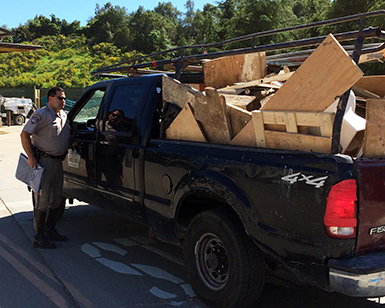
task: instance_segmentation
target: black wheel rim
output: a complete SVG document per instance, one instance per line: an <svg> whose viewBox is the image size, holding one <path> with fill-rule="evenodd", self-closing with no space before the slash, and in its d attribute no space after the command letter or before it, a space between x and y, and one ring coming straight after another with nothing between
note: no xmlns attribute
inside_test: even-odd
<svg viewBox="0 0 385 308"><path fill-rule="evenodd" d="M221 290L226 284L228 280L229 268L228 255L223 243L215 234L209 233L205 233L197 242L195 247L195 251L196 263L201 278L208 288L215 290Z"/></svg>

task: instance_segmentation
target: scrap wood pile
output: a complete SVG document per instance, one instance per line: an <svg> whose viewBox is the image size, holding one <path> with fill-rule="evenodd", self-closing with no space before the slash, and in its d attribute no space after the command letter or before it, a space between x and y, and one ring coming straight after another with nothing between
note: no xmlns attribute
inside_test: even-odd
<svg viewBox="0 0 385 308"><path fill-rule="evenodd" d="M205 91L201 92L170 77L163 75L163 105L171 104L179 108L177 114L166 128L165 134L167 139L173 139L245 146L330 153L334 118L339 98L347 89L352 89L342 125L341 140L341 152L354 156L377 156L385 154L385 134L381 128L382 118L385 113L385 89L382 85L385 80L385 76L365 76L331 33L308 58L292 73L286 66L277 74L267 75L266 53L255 53L225 57L203 62L204 83ZM365 106L360 115L355 112L356 105Z"/></svg>

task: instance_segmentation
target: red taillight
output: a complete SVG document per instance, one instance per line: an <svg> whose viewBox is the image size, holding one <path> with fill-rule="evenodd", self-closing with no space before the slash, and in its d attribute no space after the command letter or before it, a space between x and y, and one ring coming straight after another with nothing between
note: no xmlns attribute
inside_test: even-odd
<svg viewBox="0 0 385 308"><path fill-rule="evenodd" d="M329 236L337 238L354 238L356 234L357 221L356 216L357 190L356 181L352 179L350 180L345 180L333 186L332 187L328 195L326 209L324 219L326 230Z"/></svg>

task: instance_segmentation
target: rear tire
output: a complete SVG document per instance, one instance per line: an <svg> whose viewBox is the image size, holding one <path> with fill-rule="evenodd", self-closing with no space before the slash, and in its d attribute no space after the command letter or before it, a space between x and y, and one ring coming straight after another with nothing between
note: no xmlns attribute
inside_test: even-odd
<svg viewBox="0 0 385 308"><path fill-rule="evenodd" d="M260 251L247 235L238 217L229 211L211 210L200 213L194 218L189 227L186 236L184 246L186 269L193 289L198 298L211 307L254 307L264 285L265 271L265 259Z"/></svg>

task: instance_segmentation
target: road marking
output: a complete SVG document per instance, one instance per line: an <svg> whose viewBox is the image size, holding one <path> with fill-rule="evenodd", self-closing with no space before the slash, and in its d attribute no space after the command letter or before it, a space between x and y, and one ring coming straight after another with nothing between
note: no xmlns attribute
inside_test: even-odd
<svg viewBox="0 0 385 308"><path fill-rule="evenodd" d="M124 250L119 247L112 244L100 242L93 242L93 244L104 250L114 252L120 255L125 256L123 255L127 254L127 251Z"/></svg>
<svg viewBox="0 0 385 308"><path fill-rule="evenodd" d="M81 250L93 258L96 258L101 257L100 251L96 248L92 246L89 244L85 244L81 246Z"/></svg>
<svg viewBox="0 0 385 308"><path fill-rule="evenodd" d="M176 284L179 284L184 282L183 280L161 269L157 267L147 265L137 264L130 264L133 266L139 269L149 275L155 278L157 278L167 280Z"/></svg>
<svg viewBox="0 0 385 308"><path fill-rule="evenodd" d="M129 275L144 276L141 272L137 271L131 267L121 262L113 261L109 259L102 257L99 249L89 244L85 244L81 246L81 250L105 266L116 272ZM180 286L184 291L186 295L192 298L196 296L195 295L190 285L186 283L181 279L158 267L141 264L129 264L146 274L154 278L166 280ZM134 236L130 238L132 239L122 238L113 239L114 241L127 247L138 246L137 242L146 243L155 243L151 240L142 236ZM112 244L99 242L92 242L92 244L104 250L114 252L123 256L128 252ZM142 247L183 266L183 261L149 245L139 245ZM162 299L168 299L170 300L177 297L177 295L162 290L156 287L151 287L150 293ZM171 306L180 306L185 302L172 302Z"/></svg>
<svg viewBox="0 0 385 308"><path fill-rule="evenodd" d="M134 269L120 262L113 261L106 258L96 258L96 260L114 271L119 273L133 275L142 276L142 274Z"/></svg>
<svg viewBox="0 0 385 308"><path fill-rule="evenodd" d="M149 292L156 296L162 299L172 299L177 297L177 295L175 294L166 292L156 287L152 287Z"/></svg>

